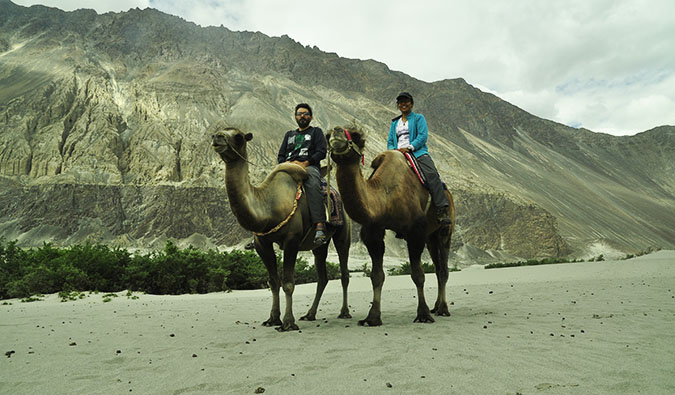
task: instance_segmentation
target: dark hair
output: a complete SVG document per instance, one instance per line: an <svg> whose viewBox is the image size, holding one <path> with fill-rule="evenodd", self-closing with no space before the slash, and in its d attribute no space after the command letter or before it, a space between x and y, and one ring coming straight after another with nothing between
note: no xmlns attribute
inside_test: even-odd
<svg viewBox="0 0 675 395"><path fill-rule="evenodd" d="M297 104L295 108L295 111L296 113L299 108L304 108L308 110L310 116L313 116L311 107L306 103L299 103L301 104Z"/></svg>

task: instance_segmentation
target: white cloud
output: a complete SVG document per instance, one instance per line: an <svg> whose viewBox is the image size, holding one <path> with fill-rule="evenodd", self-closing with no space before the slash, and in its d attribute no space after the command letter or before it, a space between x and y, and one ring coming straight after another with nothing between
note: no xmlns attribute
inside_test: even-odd
<svg viewBox="0 0 675 395"><path fill-rule="evenodd" d="M675 125L675 91L673 84L675 69L675 0L553 0L468 1L455 0L410 2L401 0L343 0L339 2L286 0L46 0L39 2L64 9L87 7L102 12L149 6L205 26L222 24L232 30L260 31L271 36L287 35L304 45L315 45L327 52L335 52L344 57L378 60L397 70L426 81L461 77L538 116L600 132L632 134L663 124ZM29 4L35 1L15 0L19 4Z"/></svg>

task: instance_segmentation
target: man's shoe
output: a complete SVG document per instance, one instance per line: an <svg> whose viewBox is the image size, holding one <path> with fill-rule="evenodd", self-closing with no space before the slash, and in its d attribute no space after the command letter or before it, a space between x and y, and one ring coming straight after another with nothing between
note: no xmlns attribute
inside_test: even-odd
<svg viewBox="0 0 675 395"><path fill-rule="evenodd" d="M452 221L449 214L449 210L448 206L443 206L445 207L437 208L437 217L439 224L443 226L447 225L451 225L453 221Z"/></svg>
<svg viewBox="0 0 675 395"><path fill-rule="evenodd" d="M254 250L255 248L255 242L256 241L252 240L244 246L244 249L247 250Z"/></svg>
<svg viewBox="0 0 675 395"><path fill-rule="evenodd" d="M326 243L327 239L327 238L323 230L317 230L314 237L314 245L322 245Z"/></svg>

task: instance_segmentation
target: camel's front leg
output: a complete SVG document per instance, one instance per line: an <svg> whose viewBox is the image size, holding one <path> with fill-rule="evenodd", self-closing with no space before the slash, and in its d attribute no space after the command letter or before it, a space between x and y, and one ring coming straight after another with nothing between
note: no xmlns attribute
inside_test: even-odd
<svg viewBox="0 0 675 395"><path fill-rule="evenodd" d="M294 270L298 249L286 246L284 252L284 258L282 276L282 287L285 294L286 300L285 312L283 318L282 325L276 329L279 331L284 331L299 330L299 327L295 323L295 319L293 315L292 304L292 295L294 291Z"/></svg>
<svg viewBox="0 0 675 395"><path fill-rule="evenodd" d="M278 274L276 257L274 253L273 244L269 243L262 244L258 238L256 238L256 250L268 271L269 285L273 297L271 310L269 319L262 323L263 326L277 326L282 324L281 320L279 291L280 287L279 275Z"/></svg>
<svg viewBox="0 0 675 395"><path fill-rule="evenodd" d="M348 267L348 261L351 242L351 223L347 220L344 225L338 229L333 237L333 243L338 255L341 274L341 281L343 297L343 301L340 313L338 317L344 319L353 318L350 314L348 302L348 293L347 293L350 280L350 275Z"/></svg>
<svg viewBox="0 0 675 395"><path fill-rule="evenodd" d="M316 314L321 297L328 282L326 267L326 259L328 251L328 243L325 243L312 251L314 255L314 265L317 272L317 277L318 277L316 293L313 303L306 315L300 317L300 320L305 320L312 321L316 320Z"/></svg>
<svg viewBox="0 0 675 395"><path fill-rule="evenodd" d="M371 281L373 288L373 300L368 315L365 319L358 322L360 326L368 325L369 326L378 326L382 325L381 316L381 296L383 284L385 278L383 268L383 258L385 245L383 240L384 236L384 229L379 230L367 229L362 226L361 233L361 238L368 250L372 263Z"/></svg>

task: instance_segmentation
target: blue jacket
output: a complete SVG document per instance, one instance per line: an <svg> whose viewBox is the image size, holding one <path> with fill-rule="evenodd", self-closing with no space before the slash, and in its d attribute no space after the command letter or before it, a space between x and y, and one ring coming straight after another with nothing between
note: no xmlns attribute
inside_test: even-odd
<svg viewBox="0 0 675 395"><path fill-rule="evenodd" d="M422 114L418 114L411 111L407 117L409 132L410 143L414 148L413 154L416 158L428 153L428 148L426 144L428 136L428 128L425 118ZM389 132L387 147L389 150L397 148L397 144L396 125L401 117L400 115L392 120Z"/></svg>

